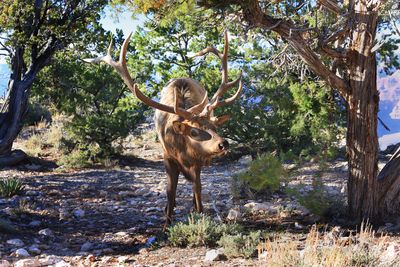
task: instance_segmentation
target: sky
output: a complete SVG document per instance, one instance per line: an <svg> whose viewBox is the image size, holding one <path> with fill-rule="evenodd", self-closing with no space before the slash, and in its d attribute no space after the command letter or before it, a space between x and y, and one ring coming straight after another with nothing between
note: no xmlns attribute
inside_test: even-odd
<svg viewBox="0 0 400 267"><path fill-rule="evenodd" d="M134 18L132 18L132 13L128 11L124 11L124 12L118 14L117 18L111 8L106 8L105 12L102 17L100 21L105 29L110 31L114 33L116 33L116 29L122 29L123 32L125 37L131 32L135 31L136 27L138 26L142 26L144 22L146 19L144 15L139 15Z"/></svg>

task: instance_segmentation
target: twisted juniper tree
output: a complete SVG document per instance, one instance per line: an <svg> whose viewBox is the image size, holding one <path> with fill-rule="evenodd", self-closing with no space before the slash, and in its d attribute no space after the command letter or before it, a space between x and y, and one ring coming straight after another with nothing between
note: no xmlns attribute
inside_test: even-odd
<svg viewBox="0 0 400 267"><path fill-rule="evenodd" d="M3 0L0 4L0 53L7 58L10 65L11 71L6 97L0 109L0 166L14 163L25 156L22 152L11 153L12 145L22 126L22 120L27 111L28 99L32 85L37 75L50 61L55 52L73 43L80 38L82 34L92 22L99 19L100 12L108 0L36 0L32 1L26 0Z"/></svg>
<svg viewBox="0 0 400 267"><path fill-rule="evenodd" d="M193 12L187 7L196 6L214 11L213 19L219 16L225 19L222 23L231 23L240 27L257 30L269 40L278 39L290 45L296 53L320 79L340 94L347 106L347 153L349 166L348 181L348 195L349 213L356 219L368 219L373 222L379 222L382 218L400 214L400 184L399 161L393 159L378 178L378 153L379 149L377 131L379 100L379 92L377 88L377 52L382 52L389 43L377 42L377 31L389 23L381 18L383 11L399 9L398 1L367 0L320 0L316 1L270 0L232 0L220 1L216 0L186 1L164 0L131 1L115 0L118 4L126 2L135 9L143 12L156 14L170 19L178 12Z"/></svg>

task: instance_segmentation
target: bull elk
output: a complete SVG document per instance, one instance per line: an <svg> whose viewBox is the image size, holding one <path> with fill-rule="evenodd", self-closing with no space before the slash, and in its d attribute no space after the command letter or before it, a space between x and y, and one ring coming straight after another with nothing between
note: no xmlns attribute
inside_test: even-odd
<svg viewBox="0 0 400 267"><path fill-rule="evenodd" d="M215 130L230 118L226 115L217 117L212 114L214 109L233 103L238 97L242 90L241 74L235 81L228 82L228 35L226 31L224 35L225 40L223 53L211 45L199 52L195 56L204 56L211 52L221 60L222 68L222 82L213 97L209 100L205 88L196 81L190 78L173 79L162 89L160 102L156 102L143 94L129 74L126 64L126 56L128 45L131 35L123 42L118 63L111 58L112 42L109 47L107 55L90 59L84 59L85 62L94 63L105 62L114 68L119 74L132 93L145 104L155 109L155 120L156 130L164 152L164 163L167 175L167 205L165 209L166 219L165 227L171 223L173 211L175 204L176 192L179 174L182 173L186 179L192 182L194 207L197 212L203 212L201 197L201 186L200 175L202 166L209 165L212 158L225 154L229 145ZM234 95L224 100L221 100L222 95L235 86L239 87Z"/></svg>

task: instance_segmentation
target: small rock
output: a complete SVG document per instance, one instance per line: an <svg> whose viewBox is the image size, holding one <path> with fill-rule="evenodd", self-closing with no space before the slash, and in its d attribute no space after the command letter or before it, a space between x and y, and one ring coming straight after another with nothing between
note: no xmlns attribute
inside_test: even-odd
<svg viewBox="0 0 400 267"><path fill-rule="evenodd" d="M235 221L240 218L241 218L242 215L240 211L236 209L230 209L227 216L227 220L234 221Z"/></svg>
<svg viewBox="0 0 400 267"><path fill-rule="evenodd" d="M40 266L40 262L35 258L31 258L33 259L26 259L20 260L14 263L14 267L38 267ZM2 265L0 264L0 266L4 266Z"/></svg>
<svg viewBox="0 0 400 267"><path fill-rule="evenodd" d="M149 253L149 249L145 247L143 248L142 248L137 252L141 255L144 255Z"/></svg>
<svg viewBox="0 0 400 267"><path fill-rule="evenodd" d="M120 236L121 237L126 236L129 234L126 232L123 231L115 233L116 236Z"/></svg>
<svg viewBox="0 0 400 267"><path fill-rule="evenodd" d="M244 155L246 156L242 156L238 161L239 164L244 165L249 165L251 163L252 159L251 155Z"/></svg>
<svg viewBox="0 0 400 267"><path fill-rule="evenodd" d="M205 256L204 261L209 262L224 260L225 256L222 249L214 249L207 251Z"/></svg>
<svg viewBox="0 0 400 267"><path fill-rule="evenodd" d="M93 247L93 243L92 243L88 241L89 242L85 242L81 247L80 250L81 252L85 252L91 250Z"/></svg>
<svg viewBox="0 0 400 267"><path fill-rule="evenodd" d="M144 211L147 213L153 212L162 211L162 209L157 207L152 207L148 208Z"/></svg>
<svg viewBox="0 0 400 267"><path fill-rule="evenodd" d="M15 256L18 257L29 257L30 255L26 249L20 248L21 249L17 249L15 252Z"/></svg>
<svg viewBox="0 0 400 267"><path fill-rule="evenodd" d="M5 267L11 267L11 265L9 261L5 260L0 260L0 266Z"/></svg>
<svg viewBox="0 0 400 267"><path fill-rule="evenodd" d="M146 194L147 193L149 193L149 190L147 188L143 187L141 188L139 188L134 191L134 195L138 196L142 196Z"/></svg>
<svg viewBox="0 0 400 267"><path fill-rule="evenodd" d="M63 260L62 260L58 262L53 266L56 267L69 267L73 266L71 264L66 262Z"/></svg>
<svg viewBox="0 0 400 267"><path fill-rule="evenodd" d="M388 264L388 266L398 258L400 253L399 254L400 249L399 244L393 242L389 244L386 250L386 251L383 252L380 258L382 263L384 263Z"/></svg>
<svg viewBox="0 0 400 267"><path fill-rule="evenodd" d="M305 228L300 224L297 222L295 222L294 227L294 228L300 230Z"/></svg>
<svg viewBox="0 0 400 267"><path fill-rule="evenodd" d="M135 195L135 192L131 191L121 191L117 194L122 198L130 197Z"/></svg>
<svg viewBox="0 0 400 267"><path fill-rule="evenodd" d="M268 259L268 257L269 253L266 251L264 251L259 254L258 255L258 259L264 261Z"/></svg>
<svg viewBox="0 0 400 267"><path fill-rule="evenodd" d="M118 262L120 263L124 263L128 261L129 257L127 256L119 256L117 259Z"/></svg>
<svg viewBox="0 0 400 267"><path fill-rule="evenodd" d="M153 245L157 240L157 238L153 236L151 237L149 237L146 242L145 245L147 247L149 247Z"/></svg>
<svg viewBox="0 0 400 267"><path fill-rule="evenodd" d="M29 190L25 192L25 195L30 196L35 196L39 195L39 192L33 190Z"/></svg>
<svg viewBox="0 0 400 267"><path fill-rule="evenodd" d="M59 220L67 220L70 216L70 214L67 209L60 209L59 212Z"/></svg>
<svg viewBox="0 0 400 267"><path fill-rule="evenodd" d="M6 243L13 246L18 247L22 247L24 246L24 242L22 240L18 239L9 239L11 240L7 240Z"/></svg>
<svg viewBox="0 0 400 267"><path fill-rule="evenodd" d="M54 236L54 234L52 230L48 228L46 228L41 230L37 233L40 235L49 236L49 237Z"/></svg>
<svg viewBox="0 0 400 267"><path fill-rule="evenodd" d="M81 209L77 209L73 211L73 215L78 218L81 218L85 216L85 211Z"/></svg>
<svg viewBox="0 0 400 267"><path fill-rule="evenodd" d="M29 224L30 227L37 227L41 225L41 221L40 221L34 220L36 221L31 221Z"/></svg>
<svg viewBox="0 0 400 267"><path fill-rule="evenodd" d="M34 254L38 255L42 252L41 251L37 246L38 245L33 245L28 248L28 252Z"/></svg>
<svg viewBox="0 0 400 267"><path fill-rule="evenodd" d="M278 212L278 208L273 205L274 204L268 203L263 203L251 202L244 205L244 207L249 209L253 212L265 212L269 214L275 214Z"/></svg>
<svg viewBox="0 0 400 267"><path fill-rule="evenodd" d="M41 267L42 266L54 265L56 264L60 262L61 262L65 261L60 257L58 256L50 255L45 258L41 259L40 260Z"/></svg>

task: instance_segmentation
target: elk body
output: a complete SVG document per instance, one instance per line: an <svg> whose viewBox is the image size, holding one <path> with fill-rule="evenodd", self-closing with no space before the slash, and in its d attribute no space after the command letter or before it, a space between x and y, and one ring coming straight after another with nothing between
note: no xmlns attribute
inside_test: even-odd
<svg viewBox="0 0 400 267"><path fill-rule="evenodd" d="M227 62L228 56L228 35L225 31L225 42L223 54L214 47L208 47L196 54L196 56L203 56L209 53L213 53L221 59L222 67L222 81L220 87L210 100L204 87L194 80L189 78L179 78L171 81L162 89L160 103L145 96L132 79L126 67L126 55L130 35L124 42L122 46L119 61L114 61L111 57L111 43L106 56L84 60L93 63L104 62L115 68L131 91L144 103L156 109L155 118L156 130L164 151L164 163L167 175L167 205L165 210L166 216L166 226L171 223L179 175L182 173L186 179L192 182L194 207L197 212L202 212L201 189L200 175L202 167L210 164L212 158L225 154L229 144L215 130L230 117L226 115L217 118L212 114L215 108L233 103L239 96L242 89L241 76L236 80L229 83ZM238 89L234 95L227 99L221 100L222 95L231 88L238 86Z"/></svg>

